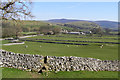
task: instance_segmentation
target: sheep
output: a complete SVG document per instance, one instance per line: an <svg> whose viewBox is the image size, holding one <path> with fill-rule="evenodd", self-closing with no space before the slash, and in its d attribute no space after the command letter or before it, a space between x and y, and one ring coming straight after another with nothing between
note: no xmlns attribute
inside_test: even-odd
<svg viewBox="0 0 120 80"><path fill-rule="evenodd" d="M29 46L25 45L25 49L26 48Z"/></svg>
<svg viewBox="0 0 120 80"><path fill-rule="evenodd" d="M75 46L78 47L78 45Z"/></svg>
<svg viewBox="0 0 120 80"><path fill-rule="evenodd" d="M66 46L69 47L69 45Z"/></svg>
<svg viewBox="0 0 120 80"><path fill-rule="evenodd" d="M100 48L103 48L103 45L101 45Z"/></svg>

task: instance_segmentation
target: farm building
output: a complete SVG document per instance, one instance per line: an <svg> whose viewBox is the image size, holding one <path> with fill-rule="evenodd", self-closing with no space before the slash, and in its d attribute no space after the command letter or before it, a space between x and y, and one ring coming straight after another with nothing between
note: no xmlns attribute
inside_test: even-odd
<svg viewBox="0 0 120 80"><path fill-rule="evenodd" d="M68 34L75 34L80 35L80 32L68 32Z"/></svg>

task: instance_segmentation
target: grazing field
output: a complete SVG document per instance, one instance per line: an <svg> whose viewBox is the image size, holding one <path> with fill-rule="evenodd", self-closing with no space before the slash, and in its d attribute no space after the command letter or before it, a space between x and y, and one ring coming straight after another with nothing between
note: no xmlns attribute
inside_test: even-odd
<svg viewBox="0 0 120 80"><path fill-rule="evenodd" d="M3 68L2 72L3 72L2 78L118 78L118 72L106 71L101 71L97 72L91 71L80 71L68 72L64 71L64 72L61 71L57 73L52 72L48 72L48 76L46 76L43 74L39 74L35 72L28 72L16 69L10 68Z"/></svg>
<svg viewBox="0 0 120 80"><path fill-rule="evenodd" d="M72 56L85 57L98 58L104 60L117 60L118 58L118 44L114 44L98 43L80 42L74 42L75 43L86 43L90 45L75 45L61 44L47 43L37 42L25 41L25 44L19 45L15 45L7 46L3 45L2 48L2 49L13 52L17 53L30 54L37 54L45 56ZM72 78L117 78L118 76L118 72L102 71L95 72L95 71L83 71L65 72L58 72L57 74L53 72L49 72L48 76L46 76L43 74L39 74L36 72L28 72L16 69L3 68L3 78L69 78L67 77ZM29 39L50 39L65 40L69 40L90 41L95 41L117 42L117 36L113 36L95 37L93 38L84 36L72 35L71 36L65 35L60 35L64 37L58 37L54 36L50 35L52 36L39 36L28 38ZM5 40L3 40L2 43L3 44L9 43L9 41ZM66 41L57 41L60 42L67 42L72 43L72 42ZM100 48L99 44L100 45L104 45L103 48ZM29 47L25 48L26 44ZM81 38L75 38L77 37L83 37ZM52 41L50 40L49 40L47 41ZM97 39L98 38L100 39Z"/></svg>
<svg viewBox="0 0 120 80"><path fill-rule="evenodd" d="M36 35L38 33L34 32L21 32L22 35Z"/></svg>
<svg viewBox="0 0 120 80"><path fill-rule="evenodd" d="M114 44L98 43L86 43L90 45L76 45L60 44L49 43L35 42L30 42L26 41L25 44L21 45L16 45L6 46L2 46L3 49L17 53L30 54L37 54L47 56L71 56L86 57L98 58L104 60L114 60L118 59L118 44ZM61 40L65 40L67 38L61 37L54 37L40 36L36 36L38 37L32 37L32 39L35 38L34 39L38 38L38 39L42 38L49 39L55 38ZM80 39L78 38L73 38L71 37L66 40L68 40L72 39L73 40ZM99 48L101 47L97 45L104 45L103 48ZM85 38L80 38L84 41ZM25 48L26 44L29 47ZM4 43L8 41L3 41L3 43ZM97 39L93 39L91 40L95 40ZM78 42L76 43L80 43L82 42ZM102 41L101 39L98 40ZM88 38L87 40L89 40ZM115 41L117 41L116 39ZM58 41L60 42L62 42L60 41ZM62 41L63 42L65 41Z"/></svg>
<svg viewBox="0 0 120 80"><path fill-rule="evenodd" d="M2 48L8 51L11 51L16 53L31 54L37 54L47 56L72 56L87 57L98 58L104 60L115 60L119 58L117 58L118 56L118 47L117 45L107 46L103 46L105 47L101 49L99 46L88 46L90 45L85 46L69 45L69 47L66 46L68 45L60 44L54 44L46 43L30 42L25 42L25 44L23 45L18 45L6 46L2 46ZM25 45L29 46L27 47L29 48L25 48Z"/></svg>
<svg viewBox="0 0 120 80"><path fill-rule="evenodd" d="M87 36L89 37L85 36L71 35L60 35L56 36L52 35L54 36L40 36L32 37L30 38L41 39L51 39L64 40L71 40L84 41L96 41L109 42L118 42L118 37L116 36L111 36L105 37L107 36L101 37L91 37Z"/></svg>

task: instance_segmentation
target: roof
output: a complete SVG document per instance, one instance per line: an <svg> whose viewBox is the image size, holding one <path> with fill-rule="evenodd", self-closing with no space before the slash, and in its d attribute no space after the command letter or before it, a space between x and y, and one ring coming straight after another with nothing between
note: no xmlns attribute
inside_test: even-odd
<svg viewBox="0 0 120 80"><path fill-rule="evenodd" d="M80 32L70 32L68 33L80 34Z"/></svg>

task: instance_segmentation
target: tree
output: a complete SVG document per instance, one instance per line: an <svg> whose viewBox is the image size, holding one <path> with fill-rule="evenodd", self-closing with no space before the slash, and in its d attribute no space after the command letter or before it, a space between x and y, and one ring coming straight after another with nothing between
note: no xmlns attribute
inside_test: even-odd
<svg viewBox="0 0 120 80"><path fill-rule="evenodd" d="M30 30L30 27L22 27L22 31L25 32L30 32L31 28Z"/></svg>
<svg viewBox="0 0 120 80"><path fill-rule="evenodd" d="M4 0L2 0L0 3L0 11L2 11L1 17L3 18L1 19L8 20L18 20L28 17L34 17L31 15L31 11L30 8L31 2L28 0L7 0L5 3Z"/></svg>
<svg viewBox="0 0 120 80"><path fill-rule="evenodd" d="M47 25L48 26L41 26L39 29L39 33L47 34L50 30L51 32L53 28L51 26Z"/></svg>
<svg viewBox="0 0 120 80"><path fill-rule="evenodd" d="M106 34L109 34L111 30L112 29L106 28L104 29Z"/></svg>
<svg viewBox="0 0 120 80"><path fill-rule="evenodd" d="M20 26L17 24L17 25L14 23L10 22L3 22L2 25L3 23L2 33L2 37L11 37L15 36L18 37L19 36L21 31L22 31ZM9 23L9 26L8 24Z"/></svg>
<svg viewBox="0 0 120 80"><path fill-rule="evenodd" d="M12 25L10 25L5 28L3 28L3 36L7 37L12 36L16 36L17 38L20 34L21 30L20 24L22 24L21 21L22 23L21 19L24 19L29 17L33 17L31 13L30 7L32 3L31 4L30 0L6 0L6 2L3 0L1 1L0 2L0 11L2 12L1 15L2 20L3 18L2 22L7 22L12 20L14 24ZM5 27L3 24L2 27ZM7 25L6 23L5 25Z"/></svg>
<svg viewBox="0 0 120 80"><path fill-rule="evenodd" d="M97 34L101 36L103 35L103 31L99 26L98 28L94 28L89 31L92 31L93 34Z"/></svg>
<svg viewBox="0 0 120 80"><path fill-rule="evenodd" d="M36 33L41 34L39 33L48 34L56 34L60 33L61 29L60 27L56 26L49 25L45 25L40 27L38 32Z"/></svg>
<svg viewBox="0 0 120 80"><path fill-rule="evenodd" d="M55 34L56 34L60 33L61 29L60 27L57 27L53 28L54 35Z"/></svg>

